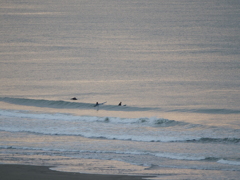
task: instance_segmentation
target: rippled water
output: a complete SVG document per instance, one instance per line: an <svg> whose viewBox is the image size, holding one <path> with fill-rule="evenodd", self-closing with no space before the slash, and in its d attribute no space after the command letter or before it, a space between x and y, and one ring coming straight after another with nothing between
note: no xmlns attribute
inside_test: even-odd
<svg viewBox="0 0 240 180"><path fill-rule="evenodd" d="M98 1L42 1L28 0L24 2L15 1L1 2L1 8L0 87L0 163L33 164L54 166L57 170L89 173L158 175L157 179L238 179L240 170L239 147L240 134L239 113L240 102L239 89L240 80L239 67L240 28L239 15L240 5L237 0L227 1L179 1L175 0L165 1L147 1L143 0L125 1L104 0ZM95 107L95 102L106 103ZM78 100L71 100L74 96ZM117 105L122 101L122 106Z"/></svg>

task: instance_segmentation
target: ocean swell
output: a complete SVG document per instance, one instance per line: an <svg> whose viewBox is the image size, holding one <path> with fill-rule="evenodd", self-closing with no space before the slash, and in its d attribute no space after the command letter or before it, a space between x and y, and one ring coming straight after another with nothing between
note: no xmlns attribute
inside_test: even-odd
<svg viewBox="0 0 240 180"><path fill-rule="evenodd" d="M106 104L95 107L95 103L91 103L75 102L59 100L55 100L35 99L17 98L5 97L0 97L0 101L18 105L30 106L39 107L53 108L62 109L98 109L100 106L102 110L115 111L141 111L158 110L158 108L142 107L124 106L108 105Z"/></svg>
<svg viewBox="0 0 240 180"><path fill-rule="evenodd" d="M169 112L186 112L193 113L214 114L240 114L240 110L234 109L215 109L201 108L199 109L179 109L169 110Z"/></svg>

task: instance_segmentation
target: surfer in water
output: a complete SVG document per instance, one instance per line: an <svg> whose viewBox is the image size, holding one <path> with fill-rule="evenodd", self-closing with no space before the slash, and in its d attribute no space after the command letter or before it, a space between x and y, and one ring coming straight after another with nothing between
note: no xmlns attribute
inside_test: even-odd
<svg viewBox="0 0 240 180"><path fill-rule="evenodd" d="M124 105L122 105L122 103L121 101L118 105L118 106L126 106L126 104Z"/></svg>
<svg viewBox="0 0 240 180"><path fill-rule="evenodd" d="M94 107L98 106L99 104L97 101Z"/></svg>
<svg viewBox="0 0 240 180"><path fill-rule="evenodd" d="M71 98L71 100L78 100L76 99L78 98L75 97Z"/></svg>

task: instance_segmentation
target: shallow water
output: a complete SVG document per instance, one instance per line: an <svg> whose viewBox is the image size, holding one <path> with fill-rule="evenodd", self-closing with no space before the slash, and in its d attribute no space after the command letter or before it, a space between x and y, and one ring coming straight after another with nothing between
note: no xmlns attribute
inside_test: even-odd
<svg viewBox="0 0 240 180"><path fill-rule="evenodd" d="M0 85L0 153L0 163L32 164L54 166L56 170L88 173L157 175L159 179L238 179L240 172L240 126L239 122L240 104L239 88L240 80L239 68L240 6L238 1L180 1L175 0L165 1L147 1L143 0L127 1L102 0L98 1L76 1L72 0L65 2L28 0L24 2L8 1L1 1L1 14ZM106 104L94 107L97 102ZM78 100L72 101L73 96ZM123 106L117 105L121 102Z"/></svg>

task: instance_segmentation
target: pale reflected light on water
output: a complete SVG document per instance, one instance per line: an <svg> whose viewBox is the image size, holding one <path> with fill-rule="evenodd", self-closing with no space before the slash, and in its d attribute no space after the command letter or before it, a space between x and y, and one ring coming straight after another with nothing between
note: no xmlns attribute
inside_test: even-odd
<svg viewBox="0 0 240 180"><path fill-rule="evenodd" d="M50 0L27 0L23 2L17 1L9 1L1 2L0 11L1 16L0 69L0 138L0 163L39 165L49 166L56 170L63 171L106 174L149 175L158 175L157 179L238 179L240 170L239 161L240 126L239 122L240 106L239 86L240 82L239 64L240 30L240 6L239 1L210 0L205 2L194 0L181 1L177 0L162 1L128 0L123 1L105 0L78 1L72 0L64 1ZM95 107L96 102L106 104ZM121 101L124 106L117 106ZM78 100L72 101L73 96Z"/></svg>

